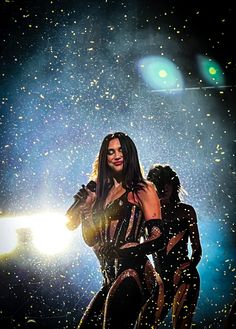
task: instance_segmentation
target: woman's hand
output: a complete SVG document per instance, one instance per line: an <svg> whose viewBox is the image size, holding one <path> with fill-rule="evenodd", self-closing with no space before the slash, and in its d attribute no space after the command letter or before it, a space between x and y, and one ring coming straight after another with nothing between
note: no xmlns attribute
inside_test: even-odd
<svg viewBox="0 0 236 329"><path fill-rule="evenodd" d="M76 201L75 202L79 204L74 206L73 206L67 211L66 216L68 220L67 219L66 227L70 230L75 230L85 218L91 215L93 206L95 202L96 198L96 193L87 188L83 185L82 186L82 187L74 197Z"/></svg>
<svg viewBox="0 0 236 329"><path fill-rule="evenodd" d="M84 203L79 206L79 209L81 213L82 213L85 218L89 215L91 214L93 206L96 200L96 193L92 191L85 187L84 188L87 193L87 197Z"/></svg>

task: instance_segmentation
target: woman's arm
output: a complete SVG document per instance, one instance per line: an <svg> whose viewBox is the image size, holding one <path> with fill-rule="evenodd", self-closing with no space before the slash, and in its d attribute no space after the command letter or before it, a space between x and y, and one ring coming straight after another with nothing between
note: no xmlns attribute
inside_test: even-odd
<svg viewBox="0 0 236 329"><path fill-rule="evenodd" d="M75 200L71 207L67 210L66 215L67 220L66 225L67 228L72 231L74 230L80 225L81 221L81 210L78 204L79 204L79 201L82 196L81 194L83 189L80 189L78 193L74 196L74 200Z"/></svg>
<svg viewBox="0 0 236 329"><path fill-rule="evenodd" d="M81 206L84 205L88 196L88 189L91 191L95 192L96 188L96 183L95 181L91 181L85 186L84 184L80 189L74 197L74 202L67 211L66 213L67 221L66 225L69 230L73 230L77 228L81 222L81 210L82 210Z"/></svg>
<svg viewBox="0 0 236 329"><path fill-rule="evenodd" d="M195 266L197 266L201 258L202 254L202 250L199 233L197 221L197 216L195 211L193 207L189 205L188 206L187 210L188 214L189 232L189 233L192 250L191 260L191 264Z"/></svg>
<svg viewBox="0 0 236 329"><path fill-rule="evenodd" d="M152 182L147 181L147 185L141 190L137 193L137 197L141 208L142 208L144 215L145 220L147 221L153 219L161 219L161 207L159 198L157 194L156 188Z"/></svg>
<svg viewBox="0 0 236 329"><path fill-rule="evenodd" d="M88 196L85 203L80 207L81 211L81 212L82 234L85 242L87 245L91 247L95 245L97 241L97 230L94 223L93 218L93 208L96 198L96 193L91 191L87 189L88 195Z"/></svg>
<svg viewBox="0 0 236 329"><path fill-rule="evenodd" d="M137 193L137 198L140 206L143 212L144 217L145 221L145 240L141 243L136 246L132 247L128 244L121 247L121 254L125 255L126 251L142 254L150 254L155 251L163 247L162 223L161 214L161 210L160 201L153 183L147 181L147 185Z"/></svg>
<svg viewBox="0 0 236 329"><path fill-rule="evenodd" d="M75 230L80 224L81 222L81 213L78 211L73 211L73 215L72 212L66 213L67 221L66 220L66 225L67 229L69 229L71 231Z"/></svg>
<svg viewBox="0 0 236 329"><path fill-rule="evenodd" d="M93 206L95 202L96 198L96 193L87 188L83 186L74 198L78 197L79 202L81 200L83 201L77 205L70 207L66 214L68 220L67 221L66 225L69 230L75 230L82 223L82 231L83 237L85 241L89 246L93 246L95 243L97 233L95 227L92 214Z"/></svg>

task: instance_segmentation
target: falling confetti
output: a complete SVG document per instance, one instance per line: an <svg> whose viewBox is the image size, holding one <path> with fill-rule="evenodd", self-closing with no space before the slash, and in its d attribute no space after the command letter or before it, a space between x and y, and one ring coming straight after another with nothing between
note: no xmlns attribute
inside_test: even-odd
<svg viewBox="0 0 236 329"><path fill-rule="evenodd" d="M5 253L0 259L0 287L4 302L0 299L0 323L6 322L10 328L41 325L47 328L71 328L76 327L88 303L99 288L102 280L98 265L93 254L84 244L79 230L71 234L70 245L62 252L51 255L41 252L34 243L34 231L31 225L22 224L22 216L29 216L31 222L44 223L43 218L32 215L43 212L64 214L73 201L73 196L81 186L87 182L103 137L111 131L123 131L129 134L137 146L142 165L146 174L153 163L169 163L178 173L187 193L184 199L196 208L203 247L203 257L199 265L201 280L201 291L193 323L198 328L222 328L235 298L235 154L236 132L235 125L235 57L232 50L233 10L230 4L214 5L210 11L200 4L193 1L186 3L184 8L174 1L67 1L9 1L1 2L0 21L1 30L0 145L1 177L0 202L0 249L7 247L6 238L9 233L9 247L13 246L17 237L18 244L12 252ZM154 58L153 69L148 66L147 58ZM171 328L169 318L162 328ZM46 221L54 222L49 216Z"/></svg>

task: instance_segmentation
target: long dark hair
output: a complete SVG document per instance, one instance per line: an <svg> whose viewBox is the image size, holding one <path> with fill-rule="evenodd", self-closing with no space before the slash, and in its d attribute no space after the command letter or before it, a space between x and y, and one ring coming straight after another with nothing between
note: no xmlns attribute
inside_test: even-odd
<svg viewBox="0 0 236 329"><path fill-rule="evenodd" d="M97 187L96 189L97 199L95 204L95 208L101 210L104 204L106 198L110 189L114 183L113 178L113 174L107 162L107 154L109 142L113 139L118 138L120 142L123 154L124 162L122 176L122 186L127 190L131 190L136 191L143 188L146 183L143 177L139 161L138 156L137 150L135 145L131 138L126 134L122 132L116 132L107 135L102 142L98 157Z"/></svg>
<svg viewBox="0 0 236 329"><path fill-rule="evenodd" d="M173 190L172 194L170 198L170 203L177 203L181 201L179 195L182 191L183 190L181 186L179 178L176 172L168 165L154 164L149 171L147 178L150 181L154 183L157 189L158 195L160 198L164 196L165 185L168 184L172 186Z"/></svg>

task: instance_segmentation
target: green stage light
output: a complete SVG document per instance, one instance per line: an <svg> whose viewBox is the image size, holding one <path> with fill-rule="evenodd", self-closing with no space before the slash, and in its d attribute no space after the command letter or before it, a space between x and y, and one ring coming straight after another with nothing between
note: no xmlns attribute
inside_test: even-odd
<svg viewBox="0 0 236 329"><path fill-rule="evenodd" d="M201 73L203 77L206 81L212 85L224 85L225 83L224 73L221 68L219 64L215 61L205 56L199 55L198 54L197 59L198 65Z"/></svg>
<svg viewBox="0 0 236 329"><path fill-rule="evenodd" d="M169 60L160 56L146 56L138 61L137 66L140 73L143 79L148 86L155 90L161 90L165 91L172 90L183 90L183 82L182 75L176 66Z"/></svg>

